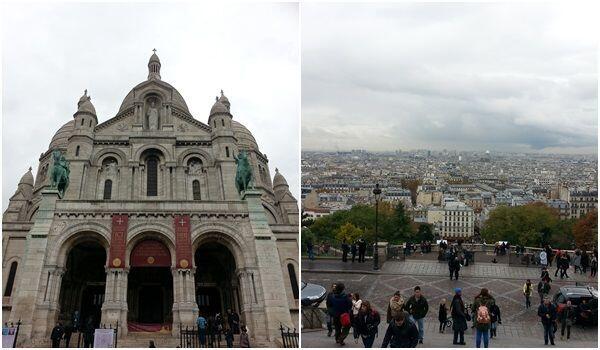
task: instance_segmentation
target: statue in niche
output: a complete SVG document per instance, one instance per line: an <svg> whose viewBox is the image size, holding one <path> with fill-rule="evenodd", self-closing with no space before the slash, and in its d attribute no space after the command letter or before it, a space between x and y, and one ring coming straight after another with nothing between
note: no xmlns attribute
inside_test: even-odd
<svg viewBox="0 0 600 350"><path fill-rule="evenodd" d="M202 173L202 164L200 161L196 160L192 160L189 164L189 174L192 175L198 175Z"/></svg>
<svg viewBox="0 0 600 350"><path fill-rule="evenodd" d="M156 102L155 100L152 100L151 105L149 108L147 113L148 127L149 130L158 130L159 122L159 117L158 110L155 106Z"/></svg>

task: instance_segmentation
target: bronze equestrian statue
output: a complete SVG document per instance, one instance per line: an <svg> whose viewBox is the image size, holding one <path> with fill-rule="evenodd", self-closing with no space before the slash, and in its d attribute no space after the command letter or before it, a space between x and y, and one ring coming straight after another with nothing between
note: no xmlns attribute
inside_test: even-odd
<svg viewBox="0 0 600 350"><path fill-rule="evenodd" d="M54 161L53 166L51 173L51 189L57 189L62 198L69 184L69 173L70 175L69 163L64 157L62 153L58 150L54 150L52 154Z"/></svg>
<svg viewBox="0 0 600 350"><path fill-rule="evenodd" d="M237 166L236 177L236 187L239 194L249 189L253 189L252 180L252 170L249 162L248 157L245 151L241 151L238 157L234 156Z"/></svg>

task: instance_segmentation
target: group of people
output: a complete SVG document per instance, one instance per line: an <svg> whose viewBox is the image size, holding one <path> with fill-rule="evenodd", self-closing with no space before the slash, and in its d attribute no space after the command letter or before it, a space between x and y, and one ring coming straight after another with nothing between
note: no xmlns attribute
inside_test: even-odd
<svg viewBox="0 0 600 350"><path fill-rule="evenodd" d="M73 320L68 320L64 323L59 321L51 331L50 337L53 349L61 347L61 341L64 340L64 344L66 348L70 347L71 338L73 333L80 332L83 337L83 348L89 348L93 347L93 338L96 327L92 316L89 316L86 320L84 324L80 324L80 318L79 313L77 310L73 316Z"/></svg>
<svg viewBox="0 0 600 350"><path fill-rule="evenodd" d="M364 238L360 237L359 239L354 242L348 243L346 239L343 239L341 247L342 251L342 261L347 262L349 252L351 255L351 261L354 262L358 254L358 262L360 263L365 262L365 257L367 244Z"/></svg>
<svg viewBox="0 0 600 350"><path fill-rule="evenodd" d="M234 334L240 334L240 341L237 347L244 348L249 348L250 346L248 331L247 327L243 324L240 324L240 318L238 314L230 309L227 309L227 323L219 313L213 316L212 315L205 318L201 312L196 320L197 326L199 343L201 347L207 347L207 340L210 347L214 347L218 339L219 344L223 335L228 348L234 348Z"/></svg>
<svg viewBox="0 0 600 350"><path fill-rule="evenodd" d="M568 273L569 268L573 265L573 273L586 274L590 270L590 277L594 277L597 275L598 261L598 253L596 248L592 253L588 253L585 249L576 249L572 255L571 255L566 251L557 250L556 252L547 244L539 253L536 258L536 261L543 267L549 267L554 261L556 266L555 277L558 277L558 273L560 272L560 279L569 278Z"/></svg>

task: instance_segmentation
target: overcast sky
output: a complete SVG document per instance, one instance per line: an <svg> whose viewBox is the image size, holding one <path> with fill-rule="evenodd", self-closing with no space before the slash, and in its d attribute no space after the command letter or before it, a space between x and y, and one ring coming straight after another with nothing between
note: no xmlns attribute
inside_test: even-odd
<svg viewBox="0 0 600 350"><path fill-rule="evenodd" d="M411 4L302 4L302 150L342 150L363 148L371 150L419 149L491 150L529 152L597 153L598 112L597 107L598 19L599 7L578 8L571 2L562 6L543 4L448 4L433 3Z"/></svg>
<svg viewBox="0 0 600 350"><path fill-rule="evenodd" d="M290 184L290 189L298 198L299 168L300 65L298 4L254 4L242 5L215 3L211 6L190 4L100 4L54 3L50 4L5 4L2 11L3 157L3 210L7 205L21 177L31 165L35 175L40 154L46 151L53 135L65 123L72 120L78 100L86 88L90 93L100 123L114 117L123 99L133 87L147 78L147 63L155 47L162 63L161 76L181 93L194 117L206 124L216 95L223 89L230 101L234 119L245 125L254 135L262 152L267 154L272 176L277 166Z"/></svg>

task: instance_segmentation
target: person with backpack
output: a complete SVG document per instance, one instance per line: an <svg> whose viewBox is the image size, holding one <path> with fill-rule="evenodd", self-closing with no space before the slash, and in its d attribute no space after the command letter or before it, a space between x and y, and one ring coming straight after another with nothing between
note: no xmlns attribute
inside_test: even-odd
<svg viewBox="0 0 600 350"><path fill-rule="evenodd" d="M565 330L567 330L567 340L571 339L570 338L570 333L573 322L575 315L575 310L570 301L569 299L566 304L562 309L558 317L561 324L561 340L564 340Z"/></svg>
<svg viewBox="0 0 600 350"><path fill-rule="evenodd" d="M350 297L344 292L345 286L341 283L337 283L335 291L331 298L330 302L333 313L333 322L335 330L335 334L336 344L345 345L344 341L348 334L351 325L350 314L352 311L352 303Z"/></svg>
<svg viewBox="0 0 600 350"><path fill-rule="evenodd" d="M526 309L530 308L531 306L531 302L530 298L532 294L533 289L532 284L530 279L527 279L526 283L523 286L523 293L525 297L525 304Z"/></svg>
<svg viewBox="0 0 600 350"><path fill-rule="evenodd" d="M424 333L424 318L428 312L428 303L425 297L421 293L421 288L418 286L414 286L414 294L408 300L405 305L405 310L409 313L410 317L410 321L417 324L419 333L419 343L423 345Z"/></svg>
<svg viewBox="0 0 600 350"><path fill-rule="evenodd" d="M408 319L408 313L402 312L394 317L394 319L389 324L384 337L381 347L386 348L389 346L393 348L413 348L417 347L419 337L417 328L414 323L411 323Z"/></svg>
<svg viewBox="0 0 600 350"><path fill-rule="evenodd" d="M474 298L473 309L476 310L475 318L476 338L476 346L477 348L481 347L481 341L483 338L484 348L489 347L489 337L491 325L491 320L490 309L493 304L495 304L495 300L489 293L488 288L482 288L479 294Z"/></svg>
<svg viewBox="0 0 600 350"><path fill-rule="evenodd" d="M494 303L490 308L489 312L490 312L491 319L490 332L490 339L494 337L497 337L497 326L498 324L502 324L501 318L501 314L500 309L497 303Z"/></svg>
<svg viewBox="0 0 600 350"><path fill-rule="evenodd" d="M462 292L461 288L455 288L455 294L451 303L451 315L453 322L453 329L454 333L453 338L453 345L466 345L464 338L464 332L468 327L467 322L470 317L467 313L465 307L464 303L462 299ZM460 337L460 342L458 341Z"/></svg>
<svg viewBox="0 0 600 350"><path fill-rule="evenodd" d="M386 318L386 322L388 323L392 322L392 320L404 310L404 300L400 292L401 291L396 291L390 300L388 305Z"/></svg>
<svg viewBox="0 0 600 350"><path fill-rule="evenodd" d="M207 320L203 317L201 313L199 313L199 315L197 319L198 333L199 343L203 348L206 344L206 340Z"/></svg>
<svg viewBox="0 0 600 350"><path fill-rule="evenodd" d="M447 313L448 310L446 304L447 300L443 297L440 302L438 314L438 319L440 323L439 326L439 333L444 333L448 316Z"/></svg>
<svg viewBox="0 0 600 350"><path fill-rule="evenodd" d="M354 327L354 337L357 342L360 336L365 348L371 348L373 345L376 336L378 332L378 327L380 323L380 315L376 310L372 309L370 303L367 301L363 301L361 305L360 310L358 314L355 318Z"/></svg>
<svg viewBox="0 0 600 350"><path fill-rule="evenodd" d="M543 302L538 308L538 316L540 317L544 330L544 339L545 345L548 345L548 341L550 341L551 345L555 345L554 340L554 331L553 326L556 319L556 308L551 304L550 299L546 297Z"/></svg>

